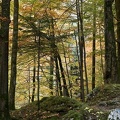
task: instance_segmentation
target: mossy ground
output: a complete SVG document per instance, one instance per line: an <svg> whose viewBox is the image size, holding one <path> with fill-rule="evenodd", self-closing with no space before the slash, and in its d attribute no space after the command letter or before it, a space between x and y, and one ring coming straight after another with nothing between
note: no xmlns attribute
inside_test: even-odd
<svg viewBox="0 0 120 120"><path fill-rule="evenodd" d="M21 109L13 111L11 111L11 114L12 118L19 120L61 120L65 118L67 116L63 117L68 113L68 111L74 110L75 112L80 110L80 106L81 108L83 103L78 102L77 100L66 97L54 96L50 96L52 97L44 98L40 101L40 109L38 112L37 102L34 102L26 106L21 108Z"/></svg>
<svg viewBox="0 0 120 120"><path fill-rule="evenodd" d="M86 102L91 106L95 106L101 109L103 108L104 110L106 107L106 110L115 109L113 108L120 107L120 84L108 84L110 85L105 85L101 87L98 87L97 90L98 91L94 96L90 96L92 97Z"/></svg>
<svg viewBox="0 0 120 120"><path fill-rule="evenodd" d="M55 96L43 98L40 102L40 110L38 111L37 105L37 101L33 102L26 106L14 111L11 111L11 117L17 120L72 120L89 120L89 118L93 118L95 120L107 120L107 117L111 109L120 108L120 85L112 84L110 85L101 86L92 91L93 95L91 94L90 98L86 101L88 102L83 103L74 99L69 98L67 97L63 97Z"/></svg>

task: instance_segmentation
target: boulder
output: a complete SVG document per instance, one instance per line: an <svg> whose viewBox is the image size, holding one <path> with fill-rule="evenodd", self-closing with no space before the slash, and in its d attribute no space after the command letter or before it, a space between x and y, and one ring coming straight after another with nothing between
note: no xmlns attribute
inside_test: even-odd
<svg viewBox="0 0 120 120"><path fill-rule="evenodd" d="M108 117L108 120L120 120L120 108L115 108L117 109L113 109L110 113Z"/></svg>

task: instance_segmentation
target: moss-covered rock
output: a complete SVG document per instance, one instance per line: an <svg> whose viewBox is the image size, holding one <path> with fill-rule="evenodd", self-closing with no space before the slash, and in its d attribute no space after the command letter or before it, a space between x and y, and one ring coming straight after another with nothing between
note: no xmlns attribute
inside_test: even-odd
<svg viewBox="0 0 120 120"><path fill-rule="evenodd" d="M92 90L94 91L89 92L91 93L87 95L87 104L88 102L90 106L91 105L94 104L92 105L99 104L100 102L107 101L111 101L107 103L110 104L116 104L117 103L118 104L120 97L119 98L120 94L120 84L108 84L110 85L106 85L98 87L94 89Z"/></svg>
<svg viewBox="0 0 120 120"><path fill-rule="evenodd" d="M100 116L100 120L107 120L109 114L112 109L115 109L119 107L120 109L120 84L110 84L102 86L101 86L94 89L93 90L87 97L87 102L90 108L94 110L96 112L91 111L96 115L94 116L99 116L95 113L100 113L98 112L103 113ZM95 120L97 120L96 118Z"/></svg>
<svg viewBox="0 0 120 120"><path fill-rule="evenodd" d="M19 120L57 120L91 120L107 120L109 114L112 109L120 108L120 85L118 84L110 84L112 85L107 85L98 87L93 90L89 95L89 99L86 100L88 101L84 103L77 100L66 97L57 96L45 97L40 100L40 109L38 112L37 107L38 102L37 101L29 104L22 108L13 112L11 112L12 117Z"/></svg>
<svg viewBox="0 0 120 120"><path fill-rule="evenodd" d="M71 111L67 111L69 112L63 116L62 119L63 120L84 120L84 111L82 110L69 110Z"/></svg>
<svg viewBox="0 0 120 120"><path fill-rule="evenodd" d="M73 109L79 107L78 101L74 99L72 99L68 97L53 96L47 98L43 98L40 102L40 106L42 110L53 112L60 112L58 113L68 112L68 111Z"/></svg>

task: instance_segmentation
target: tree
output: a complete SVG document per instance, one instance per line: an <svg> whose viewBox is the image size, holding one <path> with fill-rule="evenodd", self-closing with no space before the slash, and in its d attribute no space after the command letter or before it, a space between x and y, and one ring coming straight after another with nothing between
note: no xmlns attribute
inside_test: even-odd
<svg viewBox="0 0 120 120"><path fill-rule="evenodd" d="M119 8L120 4L120 0L115 0L116 13L117 21L117 49L118 63L118 79L117 83L120 83L120 6Z"/></svg>
<svg viewBox="0 0 120 120"><path fill-rule="evenodd" d="M105 68L104 81L106 84L111 83L116 83L118 79L117 66L116 51L116 43L115 39L114 26L113 19L112 4L114 0L105 0L104 3L104 23L105 27L104 25L105 29Z"/></svg>
<svg viewBox="0 0 120 120"><path fill-rule="evenodd" d="M9 97L9 105L10 109L14 110L15 108L15 94L16 82L17 68L17 63L16 65L17 59L17 55L18 41L18 20L19 6L19 0L14 0L14 12L13 27L13 34L12 47L11 62L11 73L10 82Z"/></svg>
<svg viewBox="0 0 120 120"><path fill-rule="evenodd" d="M2 18L1 22L0 35L0 119L3 120L9 120L9 114L8 99L8 45L9 35L9 31L10 15L10 0L2 0L2 5L1 3L2 11Z"/></svg>
<svg viewBox="0 0 120 120"><path fill-rule="evenodd" d="M81 100L84 101L85 99L84 86L83 71L83 55L84 45L84 41L83 26L83 19L82 14L80 10L80 0L76 0L76 5L77 19L78 34L78 39L79 53L79 57L78 61L79 65L79 69L80 77L79 75L80 79L80 88ZM83 1L81 0L81 5Z"/></svg>
<svg viewBox="0 0 120 120"><path fill-rule="evenodd" d="M50 61L50 78L49 82L50 94L53 95L53 78L54 66L54 60L52 55L51 54Z"/></svg>
<svg viewBox="0 0 120 120"><path fill-rule="evenodd" d="M93 10L93 40L92 53L93 51L92 56L92 89L96 88L95 87L95 61L96 57L95 56L96 42L96 0L93 0L93 7L94 5Z"/></svg>
<svg viewBox="0 0 120 120"><path fill-rule="evenodd" d="M33 62L34 60L33 73L33 79L32 77L33 84L32 95L32 99L31 97L32 102L34 102L35 96L35 91L36 85L35 84L36 72L36 64L35 53L33 57L34 57L33 60L34 58Z"/></svg>

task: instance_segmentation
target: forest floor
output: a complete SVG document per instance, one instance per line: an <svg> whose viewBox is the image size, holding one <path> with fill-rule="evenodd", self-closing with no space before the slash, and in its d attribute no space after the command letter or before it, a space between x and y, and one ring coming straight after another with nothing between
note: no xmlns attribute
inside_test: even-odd
<svg viewBox="0 0 120 120"><path fill-rule="evenodd" d="M65 97L60 97L52 96L54 97L43 98L40 102L40 109L38 112L38 107L37 102L34 102L21 108L17 110L13 111L10 112L13 119L14 120L90 120L88 119L95 120L107 120L108 116L108 115L112 109L120 108L120 85L113 84L111 85L101 86L96 88L87 95L87 99L85 103L83 103L77 100Z"/></svg>

